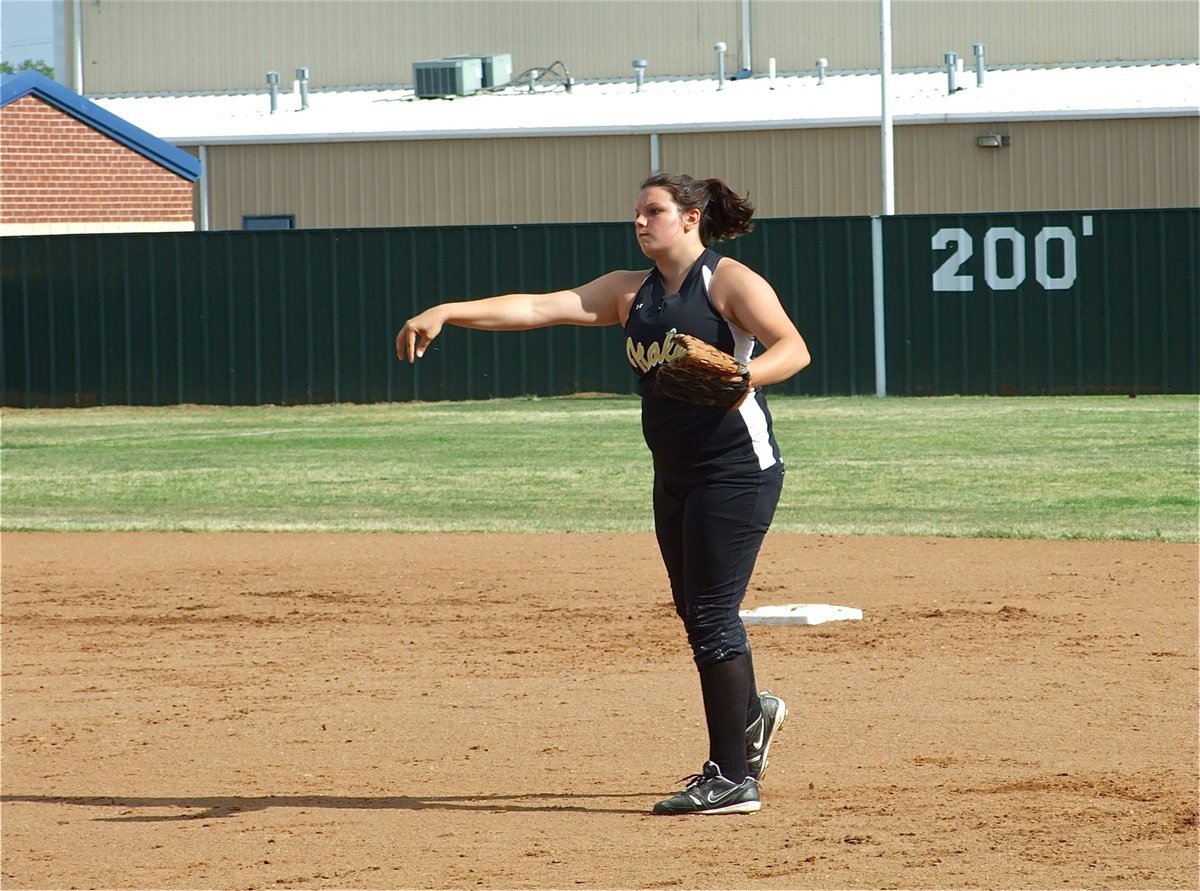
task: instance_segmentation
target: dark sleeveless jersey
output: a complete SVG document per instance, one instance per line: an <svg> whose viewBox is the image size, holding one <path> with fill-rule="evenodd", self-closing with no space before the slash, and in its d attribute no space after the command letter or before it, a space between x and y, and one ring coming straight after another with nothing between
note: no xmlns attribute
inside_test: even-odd
<svg viewBox="0 0 1200 891"><path fill-rule="evenodd" d="M709 284L721 256L707 248L688 272L678 294L667 295L657 267L649 273L636 294L625 326L627 358L639 376L638 391L642 398L642 426L644 438L652 454L656 473L674 482L695 483L756 473L782 463L764 394L755 387L734 411L703 407L655 394L653 381L673 333L688 333L724 350L742 362L749 362L755 345L755 338L721 316L709 301Z"/></svg>

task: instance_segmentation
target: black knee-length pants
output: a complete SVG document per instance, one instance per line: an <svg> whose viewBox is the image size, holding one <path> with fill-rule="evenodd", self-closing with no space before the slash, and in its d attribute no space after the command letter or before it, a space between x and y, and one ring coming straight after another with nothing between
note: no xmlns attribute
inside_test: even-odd
<svg viewBox="0 0 1200 891"><path fill-rule="evenodd" d="M765 535L774 516L782 489L783 467L778 465L756 474L684 486L655 475L653 501L656 535L669 578L676 610L683 622L697 667L702 668L748 652L749 644L739 611Z"/></svg>

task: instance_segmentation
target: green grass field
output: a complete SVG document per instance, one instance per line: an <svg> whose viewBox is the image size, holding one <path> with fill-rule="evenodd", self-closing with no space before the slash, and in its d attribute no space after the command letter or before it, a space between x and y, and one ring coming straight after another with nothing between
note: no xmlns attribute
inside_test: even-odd
<svg viewBox="0 0 1200 891"><path fill-rule="evenodd" d="M360 406L107 408L72 410L4 410L0 415L0 528L6 530L634 531L650 529L650 461L640 436L638 401L630 396ZM775 529L805 533L929 535L1194 541L1199 538L1198 399L1185 397L944 398L912 399L773 397L771 404L788 471Z"/></svg>

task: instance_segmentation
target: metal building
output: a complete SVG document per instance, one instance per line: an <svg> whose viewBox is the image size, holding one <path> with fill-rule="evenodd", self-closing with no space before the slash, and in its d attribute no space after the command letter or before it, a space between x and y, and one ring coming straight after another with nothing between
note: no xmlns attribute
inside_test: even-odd
<svg viewBox="0 0 1200 891"><path fill-rule="evenodd" d="M199 154L205 172L200 191L200 228L230 229L274 222L304 228L616 221L628 219L636 185L654 169L670 169L723 178L755 200L760 217L878 215L882 204L878 74L806 75L782 77L604 82L530 90L518 86L446 100L418 99L411 89L321 91L305 102L292 90L278 95L133 97L99 100L107 109ZM902 73L892 78L895 113L896 213L917 213L1193 206L1200 201L1200 64L986 70L981 76L951 71Z"/></svg>
<svg viewBox="0 0 1200 891"><path fill-rule="evenodd" d="M255 0L65 0L74 61L70 75L103 106L199 156L205 169L196 200L201 228L406 226L624 220L637 183L655 168L722 177L753 197L763 217L876 214L882 211L878 0L556 0L437 0L274 2ZM1199 4L1186 0L988 0L892 0L895 212L914 213L1200 205ZM474 53L512 58L512 80L489 89L480 84L451 99L418 98L416 67Z"/></svg>
<svg viewBox="0 0 1200 891"><path fill-rule="evenodd" d="M211 92L261 89L267 69L289 75L296 67L309 67L317 87L411 84L411 63L460 53L511 52L515 73L560 62L579 80L632 78L631 60L648 60L647 76L698 76L714 72L714 43L726 42L730 74L746 69L762 74L773 57L781 74L811 70L818 58L827 58L831 71L873 70L879 66L879 0L417 0L60 0L69 50L66 85L89 95L141 92ZM970 60L973 43L985 42L993 65L1056 65L1065 63L1191 59L1200 55L1200 3L1184 0L891 0L894 65L899 69L938 68L946 51Z"/></svg>

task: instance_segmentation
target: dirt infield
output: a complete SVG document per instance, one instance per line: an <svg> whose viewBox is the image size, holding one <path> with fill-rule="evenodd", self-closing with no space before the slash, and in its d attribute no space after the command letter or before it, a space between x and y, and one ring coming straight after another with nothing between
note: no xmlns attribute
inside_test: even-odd
<svg viewBox="0 0 1200 891"><path fill-rule="evenodd" d="M863 621L751 629L760 682L786 697L793 711L776 744L757 816L655 818L646 811L706 757L698 687L651 535L379 535L7 534L2 537L2 883L5 888L1197 888L1198 551L1196 545L769 536L747 604L818 602L861 607Z"/></svg>

